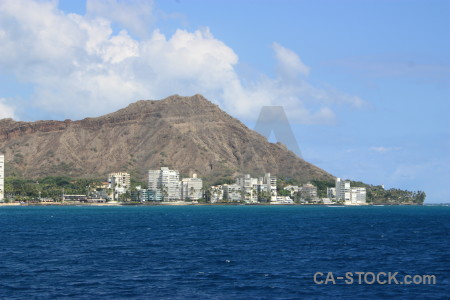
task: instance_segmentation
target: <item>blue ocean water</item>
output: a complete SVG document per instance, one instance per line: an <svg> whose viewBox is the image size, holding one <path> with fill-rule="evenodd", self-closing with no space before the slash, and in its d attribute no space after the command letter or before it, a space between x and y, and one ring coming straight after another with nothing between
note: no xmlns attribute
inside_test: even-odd
<svg viewBox="0 0 450 300"><path fill-rule="evenodd" d="M450 207L316 207L294 206L152 206L148 207L0 207L0 299L326 299L330 298L361 299L405 299L448 298L450 290ZM328 271L340 277L347 272L396 272L413 275L436 275L436 285L364 284L346 284L342 281L325 284L314 284L315 272L323 272L322 281Z"/></svg>

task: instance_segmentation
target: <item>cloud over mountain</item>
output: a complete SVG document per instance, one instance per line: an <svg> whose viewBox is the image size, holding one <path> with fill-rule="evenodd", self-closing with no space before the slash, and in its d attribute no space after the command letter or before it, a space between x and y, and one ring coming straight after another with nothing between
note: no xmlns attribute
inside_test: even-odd
<svg viewBox="0 0 450 300"><path fill-rule="evenodd" d="M277 43L273 44L278 74L273 78L262 74L257 80L244 83L236 69L240 59L233 49L214 36L208 28L191 31L179 29L169 37L156 27L157 21L153 14L153 2L135 1L129 3L113 0L104 2L87 1L87 15L67 14L58 9L56 2L15 0L2 2L0 9L0 68L5 76L13 76L22 82L32 86L32 93L25 100L27 104L60 118L79 118L87 115L94 116L113 111L137 99L161 98L174 93L186 95L201 93L214 101L227 111L240 118L250 120L254 119L263 105L280 105L285 107L289 117L300 123L331 123L336 117L332 106L341 103L357 106L364 101L354 96L349 96L331 89L314 87L307 79L310 70L295 52ZM5 108L12 106L5 99L2 104Z"/></svg>

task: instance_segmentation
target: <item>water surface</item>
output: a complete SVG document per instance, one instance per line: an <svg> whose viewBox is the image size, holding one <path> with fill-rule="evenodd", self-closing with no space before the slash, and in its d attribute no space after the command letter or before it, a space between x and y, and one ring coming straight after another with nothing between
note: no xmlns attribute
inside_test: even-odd
<svg viewBox="0 0 450 300"><path fill-rule="evenodd" d="M341 207L265 206L153 206L149 207L0 207L0 298L13 299L128 299L300 299L345 298L350 299L373 298L443 298L448 296L450 265L450 207ZM357 271L368 272L398 272L402 274L434 274L437 278L437 285L414 285L346 284L342 281L336 284L316 285L312 276L317 272L333 272L338 275Z"/></svg>

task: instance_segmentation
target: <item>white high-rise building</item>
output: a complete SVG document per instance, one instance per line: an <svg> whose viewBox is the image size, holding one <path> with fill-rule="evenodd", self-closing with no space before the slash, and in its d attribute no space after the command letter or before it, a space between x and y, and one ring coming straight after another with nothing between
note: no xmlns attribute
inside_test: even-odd
<svg viewBox="0 0 450 300"><path fill-rule="evenodd" d="M162 193L165 201L170 200L168 201L180 200L181 196L181 186L179 178L179 170L171 170L166 167L161 167L161 170L149 170L148 190L160 190Z"/></svg>
<svg viewBox="0 0 450 300"><path fill-rule="evenodd" d="M181 189L182 197L180 197L184 200L188 199L195 200L202 198L202 190L203 186L201 178L197 178L197 174L193 174L193 178L183 178L181 182Z"/></svg>
<svg viewBox="0 0 450 300"><path fill-rule="evenodd" d="M266 188L268 192L270 192L272 197L277 196L277 180L276 176L271 176L271 174L270 173L266 173L263 180L263 184L266 185Z"/></svg>
<svg viewBox="0 0 450 300"><path fill-rule="evenodd" d="M335 192L337 201L342 201L346 205L362 205L366 204L366 187L357 187L351 188L350 181L344 181L339 178L336 178L336 185Z"/></svg>
<svg viewBox="0 0 450 300"><path fill-rule="evenodd" d="M5 162L5 157L4 155L0 153L0 201L3 201L4 199L4 186Z"/></svg>
<svg viewBox="0 0 450 300"><path fill-rule="evenodd" d="M258 199L257 188L258 181L257 178L253 178L249 175L251 174L247 174L243 177L240 177L236 179L236 184L240 186L241 190L243 193L244 201L249 202L254 202L256 203Z"/></svg>
<svg viewBox="0 0 450 300"><path fill-rule="evenodd" d="M129 173L122 172L118 172L116 173L110 173L108 176L108 181L109 185L108 187L115 190L115 192L119 194L123 194L127 192L128 189L130 189L131 183L131 178Z"/></svg>
<svg viewBox="0 0 450 300"><path fill-rule="evenodd" d="M351 194L350 185L350 181L346 181L339 179L341 178L336 178L336 199L337 201L348 202L351 200Z"/></svg>
<svg viewBox="0 0 450 300"><path fill-rule="evenodd" d="M276 202L277 190L277 178L269 173L265 173L264 177L252 178L250 174L247 174L242 177L236 178L236 183L240 188L241 192L243 196L243 200L249 203L258 203L258 197L260 193L268 193L270 199L274 198Z"/></svg>

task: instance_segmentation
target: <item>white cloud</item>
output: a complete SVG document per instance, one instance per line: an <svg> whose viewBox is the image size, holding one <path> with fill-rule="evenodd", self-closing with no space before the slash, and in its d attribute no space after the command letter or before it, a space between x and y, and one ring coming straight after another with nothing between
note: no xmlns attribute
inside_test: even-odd
<svg viewBox="0 0 450 300"><path fill-rule="evenodd" d="M34 105L61 118L77 118L100 115L122 107L139 99L158 99L173 94L189 95L200 93L219 104L230 113L242 119L255 119L263 105L282 105L293 122L312 124L333 122L336 117L331 107L338 104L358 106L363 102L360 98L346 95L330 88L318 88L306 81L310 70L295 52L276 43L272 44L279 72L275 78L262 77L258 80L244 84L237 71L238 55L228 46L213 36L208 27L191 32L179 29L170 38L157 29L149 30L152 23L153 2L135 1L131 4L116 0L100 1L87 1L87 15L65 14L58 9L56 2L38 2L18 0L1 2L0 11L0 70L7 70L21 81L32 84L34 93L31 100ZM129 32L136 34L141 38L132 37Z"/></svg>
<svg viewBox="0 0 450 300"><path fill-rule="evenodd" d="M145 37L149 31L150 26L153 24L154 19L152 14L153 12L153 1L149 0L131 0L126 1L116 0L88 0L86 3L87 16L95 18L100 17L104 18L121 26L128 29L131 32L141 37Z"/></svg>
<svg viewBox="0 0 450 300"><path fill-rule="evenodd" d="M7 104L7 100L2 98L0 98L0 119L9 118L15 118L14 108L11 106Z"/></svg>
<svg viewBox="0 0 450 300"><path fill-rule="evenodd" d="M379 146L375 147L370 147L369 149L376 152L381 153L385 153L393 151L401 150L401 147L390 147Z"/></svg>
<svg viewBox="0 0 450 300"><path fill-rule="evenodd" d="M271 45L274 51L278 62L278 68L282 75L286 76L290 78L293 78L299 75L309 75L310 69L305 65L297 54L291 50L282 46L275 42Z"/></svg>

